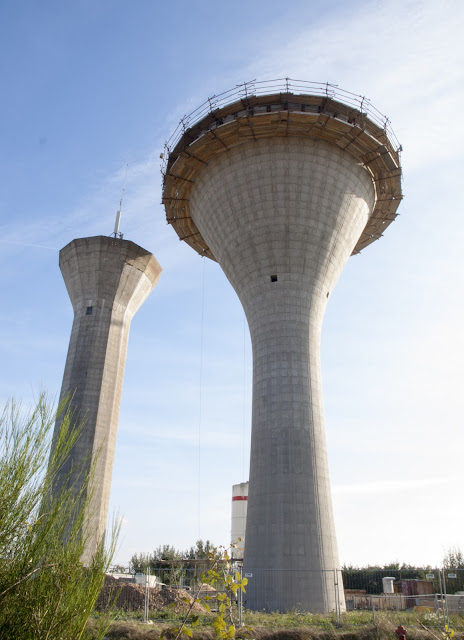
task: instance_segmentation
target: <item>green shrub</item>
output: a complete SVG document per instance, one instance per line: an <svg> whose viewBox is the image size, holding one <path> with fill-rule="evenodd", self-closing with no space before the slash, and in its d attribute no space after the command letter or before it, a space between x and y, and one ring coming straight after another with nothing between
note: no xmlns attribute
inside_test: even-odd
<svg viewBox="0 0 464 640"><path fill-rule="evenodd" d="M24 640L72 640L103 637L106 620L103 616L90 636L86 630L86 624L100 591L113 554L116 534L112 536L108 551L101 540L94 556L85 568L81 562L86 540L86 517L91 474L87 476L79 487L67 487L60 472L67 457L80 435L80 428L74 428L69 410L61 405L56 412L51 407L42 393L34 409L26 413L14 400L6 405L0 418L0 638ZM64 418L50 455L51 441L56 416L64 412ZM56 492L57 484L63 488Z"/></svg>

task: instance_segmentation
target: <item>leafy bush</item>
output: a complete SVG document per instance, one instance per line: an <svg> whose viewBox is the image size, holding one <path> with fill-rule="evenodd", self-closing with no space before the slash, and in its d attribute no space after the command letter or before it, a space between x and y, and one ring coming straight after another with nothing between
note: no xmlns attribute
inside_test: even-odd
<svg viewBox="0 0 464 640"><path fill-rule="evenodd" d="M35 407L27 413L13 400L5 406L0 418L0 638L17 638L23 640L87 639L86 622L91 614L113 554L116 534L112 536L108 552L101 541L91 561L84 567L81 561L86 541L86 516L89 499L89 474L78 487L67 487L61 472L65 461L80 434L80 428L75 428L69 411L63 405L53 412L45 396L41 394ZM64 413L64 418L50 454L53 427L57 416ZM106 620L102 617L100 627L91 634L93 638L103 637Z"/></svg>

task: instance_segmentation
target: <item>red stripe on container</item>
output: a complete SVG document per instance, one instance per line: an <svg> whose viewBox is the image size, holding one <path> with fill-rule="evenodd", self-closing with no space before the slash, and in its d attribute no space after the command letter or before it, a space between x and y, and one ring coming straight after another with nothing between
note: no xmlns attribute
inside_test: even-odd
<svg viewBox="0 0 464 640"><path fill-rule="evenodd" d="M234 496L233 498L232 496L232 501L237 501L248 500L248 496Z"/></svg>

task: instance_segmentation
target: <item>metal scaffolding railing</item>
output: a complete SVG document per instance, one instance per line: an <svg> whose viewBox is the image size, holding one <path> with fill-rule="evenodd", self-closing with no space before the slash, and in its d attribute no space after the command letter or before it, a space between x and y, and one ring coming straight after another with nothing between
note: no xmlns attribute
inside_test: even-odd
<svg viewBox="0 0 464 640"><path fill-rule="evenodd" d="M170 154L185 133L202 119L220 109L235 102L241 101L246 105L247 101L254 97L279 94L283 95L304 95L325 97L343 104L357 111L384 131L394 150L399 153L401 150L401 146L391 126L389 119L373 106L368 98L345 90L334 84L323 82L306 81L289 78L281 78L272 80L261 81L253 80L236 86L223 92L208 98L199 106L188 114L184 115L170 137L165 144L162 159L161 172L165 174Z"/></svg>

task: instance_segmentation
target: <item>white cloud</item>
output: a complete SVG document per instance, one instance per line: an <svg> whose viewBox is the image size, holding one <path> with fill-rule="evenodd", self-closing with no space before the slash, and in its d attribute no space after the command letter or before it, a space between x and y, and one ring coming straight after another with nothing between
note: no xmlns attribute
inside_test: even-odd
<svg viewBox="0 0 464 640"><path fill-rule="evenodd" d="M261 42L267 49L265 56L254 56L245 74L250 78L268 79L288 76L300 79L332 82L344 89L369 97L376 108L388 116L405 150L404 159L407 168L416 170L434 166L441 161L451 162L452 158L463 155L461 141L464 136L464 119L460 117L459 109L464 93L464 48L461 44L464 30L464 6L460 0L448 0L438 3L433 0L388 0L384 2L361 2L340 13L332 12L321 22L303 24L293 33L286 46L270 47L269 43Z"/></svg>
<svg viewBox="0 0 464 640"><path fill-rule="evenodd" d="M370 482L368 481L357 484L352 484L334 485L333 490L333 494L340 495L348 494L352 495L367 494L376 494L402 492L406 491L410 492L424 489L429 487L448 484L450 478L442 477L431 478L429 477L415 480L381 481Z"/></svg>

